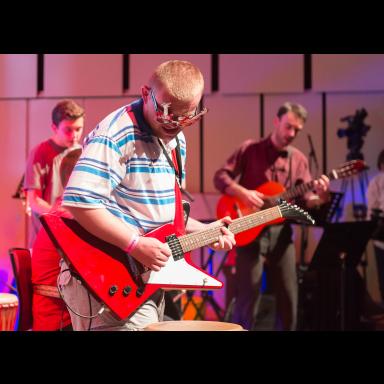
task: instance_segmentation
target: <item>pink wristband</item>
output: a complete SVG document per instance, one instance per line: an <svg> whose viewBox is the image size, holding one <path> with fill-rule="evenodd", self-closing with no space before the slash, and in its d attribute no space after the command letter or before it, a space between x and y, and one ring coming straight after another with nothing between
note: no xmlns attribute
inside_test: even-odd
<svg viewBox="0 0 384 384"><path fill-rule="evenodd" d="M124 250L125 252L129 254L130 253L135 249L138 243L140 237L139 235L135 233L132 237L129 244Z"/></svg>

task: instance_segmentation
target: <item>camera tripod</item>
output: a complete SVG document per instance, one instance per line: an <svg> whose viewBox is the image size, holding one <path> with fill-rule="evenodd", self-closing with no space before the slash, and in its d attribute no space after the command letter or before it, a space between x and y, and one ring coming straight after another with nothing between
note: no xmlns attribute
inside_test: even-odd
<svg viewBox="0 0 384 384"><path fill-rule="evenodd" d="M360 173L352 177L348 178L342 180L341 190L343 194L341 200L341 209L337 218L338 222L344 210L348 189L350 190L352 199L352 206L353 216L356 221L362 221L366 219L367 213L367 207L366 190L368 186L368 177L367 170L364 170ZM366 277L367 260L367 256L365 252L360 262L360 264L363 270L364 283L366 286L366 282L367 276ZM363 202L358 203L356 199L355 188L355 181L357 181L358 186L360 189L361 201Z"/></svg>
<svg viewBox="0 0 384 384"><path fill-rule="evenodd" d="M367 208L366 191L368 184L368 178L367 171L363 170L362 172L355 176L348 178L342 179L341 190L343 194L342 200L340 205L342 209L338 216L337 222L338 221L345 207L346 196L349 189L351 192L352 201L353 217L357 220L364 220L366 216L367 212ZM355 191L355 183L357 177L357 185L360 189L361 203L357 203Z"/></svg>

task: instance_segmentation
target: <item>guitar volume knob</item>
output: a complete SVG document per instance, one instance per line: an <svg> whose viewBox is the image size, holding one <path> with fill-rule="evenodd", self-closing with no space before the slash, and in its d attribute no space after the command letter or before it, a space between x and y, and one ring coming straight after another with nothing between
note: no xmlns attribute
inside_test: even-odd
<svg viewBox="0 0 384 384"><path fill-rule="evenodd" d="M112 285L109 289L108 293L109 293L110 296L116 295L115 294L118 290L118 286L116 285Z"/></svg>
<svg viewBox="0 0 384 384"><path fill-rule="evenodd" d="M126 288L125 286L122 292L123 296L126 297L129 295L132 289L130 286L126 286Z"/></svg>

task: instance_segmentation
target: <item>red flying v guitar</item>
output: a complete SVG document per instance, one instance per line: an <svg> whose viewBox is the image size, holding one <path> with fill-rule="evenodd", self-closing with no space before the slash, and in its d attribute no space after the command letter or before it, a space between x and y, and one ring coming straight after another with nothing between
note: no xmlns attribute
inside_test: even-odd
<svg viewBox="0 0 384 384"><path fill-rule="evenodd" d="M279 183L275 182L267 182L255 189L266 195L265 202L265 207L276 205L277 199L281 198L287 201L289 201L296 197L301 196L313 189L313 179L312 181L298 185L287 190ZM223 195L219 200L217 204L217 217L221 218L225 216L229 216L233 219L247 215L254 211L247 207L241 200L235 197L227 195ZM330 180L344 178L358 173L368 168L363 160L353 160L343 164L336 169L334 169L327 175ZM235 237L237 246L244 246L256 239L266 224L251 229L241 233ZM284 218L280 218L268 224L276 224L282 222Z"/></svg>
<svg viewBox="0 0 384 384"><path fill-rule="evenodd" d="M129 316L152 295L160 288L185 289L217 289L222 287L223 283L209 275L203 270L193 264L190 254L192 250L211 244L217 241L222 233L219 226L210 228L190 234L179 236L175 236L175 227L171 224L167 224L144 235L148 237L153 237L163 242L167 242L172 252L165 266L158 272L145 269L141 264L121 249L94 236L87 231L74 220L51 214L41 215L41 221L50 238L61 255L71 266L74 271L79 275L95 297L102 301L119 319L125 319ZM289 219L301 220L308 223L315 223L310 215L299 207L284 202L277 206L235 220L227 227L235 234L282 217Z"/></svg>

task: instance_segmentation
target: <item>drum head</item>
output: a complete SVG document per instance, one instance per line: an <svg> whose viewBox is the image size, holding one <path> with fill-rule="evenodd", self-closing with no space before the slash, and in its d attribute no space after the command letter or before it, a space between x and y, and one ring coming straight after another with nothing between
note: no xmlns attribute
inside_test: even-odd
<svg viewBox="0 0 384 384"><path fill-rule="evenodd" d="M0 306L17 306L18 304L18 298L16 295L7 293L0 293Z"/></svg>
<svg viewBox="0 0 384 384"><path fill-rule="evenodd" d="M184 320L179 321L167 321L149 324L148 326L143 329L146 331L242 331L244 330L240 325L232 323L213 321Z"/></svg>

